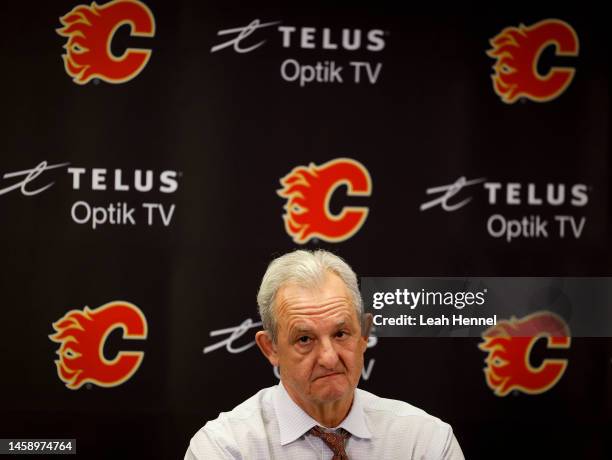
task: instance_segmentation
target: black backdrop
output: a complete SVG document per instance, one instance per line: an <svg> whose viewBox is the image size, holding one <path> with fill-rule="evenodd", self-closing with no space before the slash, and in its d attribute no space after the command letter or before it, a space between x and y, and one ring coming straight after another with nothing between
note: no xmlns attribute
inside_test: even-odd
<svg viewBox="0 0 612 460"><path fill-rule="evenodd" d="M2 4L2 175L31 169L43 162L60 167L45 170L22 189L5 190L26 176L1 177L3 327L0 434L5 438L75 438L82 458L181 458L191 437L206 421L276 381L273 371L254 347L237 354L221 348L204 354L203 350L228 336L210 337L210 332L257 320L255 294L266 265L275 256L297 247L326 248L346 258L360 276L593 276L610 274L610 45L607 20L601 7L517 4L420 9L379 4L369 7L240 5L197 1L146 2L156 22L154 37L131 36L129 25L118 28L110 49L118 57L129 47L152 50L148 63L126 83L110 83L100 78L76 85L61 60L67 38L59 35L60 18L81 3L64 1ZM532 363L548 358L567 359L568 367L558 384L535 396L516 391L499 398L485 383L479 339L380 339L365 355L370 372L360 387L383 396L406 400L451 423L467 458L608 458L612 408L611 341L574 337L568 350L549 350L542 340L533 348ZM90 383L71 391L57 375L53 324L68 312L120 300L135 304L147 319L148 333L145 340L126 340L118 328L108 336L102 351L108 359L125 350L144 352L142 364L128 381L110 388ZM343 185L331 196L330 213L339 214L345 206L367 207L367 218L351 237L334 243L321 236L299 245L284 228L280 179L299 166L320 165L338 158L352 158L368 170L373 184L370 196L351 196ZM577 56L555 56L554 47L545 48L537 67L544 74L556 65L576 70L567 89L545 103L525 97L508 105L493 91L490 40L507 27L529 26L554 17L573 28L580 42ZM447 213L439 206L421 212L420 206L437 195L426 195L427 188L454 183L460 176L502 184L495 204L482 183L465 187L448 204L472 197L471 203ZM327 61L343 67L343 82L288 83L279 72L287 58L309 65ZM76 223L70 212L77 201L104 208L117 201L134 208L135 225ZM493 237L487 229L487 219L496 214L510 220L534 215L550 221L548 237ZM243 48L266 41L248 54L230 47L211 53L211 48L237 35L216 35L222 30L245 26L255 20L282 23L257 29L240 43ZM376 84L351 82L351 60L382 65ZM528 204L529 183L541 199L549 186L565 185L568 198L561 204ZM555 214L585 220L579 236L554 230ZM341 47L342 29L362 30L364 46L352 52ZM157 203L174 212L167 227L156 210L150 226L142 203ZM151 191L135 191L135 170L150 171L154 179ZM366 34L373 29L382 31L384 46L379 52L366 49ZM585 186L587 203L572 205L569 191L576 183ZM300 46L300 27L314 27L314 49ZM163 170L176 179L176 190L169 193L160 190ZM509 184L519 183L520 204L514 204L505 192ZM289 47L284 47L279 26L295 27ZM119 170L130 191L116 190L115 170ZM339 49L323 48L324 28ZM69 168L84 168L78 189ZM104 176L105 190L91 184L93 174ZM234 342L235 347L248 344L254 328ZM50 188L29 197L28 192L49 184ZM83 218L86 205L80 204L76 217Z"/></svg>

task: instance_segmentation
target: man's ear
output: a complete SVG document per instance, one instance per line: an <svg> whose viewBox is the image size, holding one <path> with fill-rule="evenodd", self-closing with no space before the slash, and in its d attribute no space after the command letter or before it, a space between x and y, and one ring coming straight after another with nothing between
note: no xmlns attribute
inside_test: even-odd
<svg viewBox="0 0 612 460"><path fill-rule="evenodd" d="M269 333L266 331L258 331L255 336L255 340L259 348L264 355L270 362L274 366L278 366L278 356L276 346L270 337Z"/></svg>
<svg viewBox="0 0 612 460"><path fill-rule="evenodd" d="M373 319L373 315L370 313L364 313L362 316L361 333L362 337L363 337L367 340L370 334L371 329L372 327Z"/></svg>

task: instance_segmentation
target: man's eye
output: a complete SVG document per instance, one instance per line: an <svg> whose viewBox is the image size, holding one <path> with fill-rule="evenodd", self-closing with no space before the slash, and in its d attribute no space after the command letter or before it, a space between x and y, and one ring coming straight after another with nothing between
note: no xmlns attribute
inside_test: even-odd
<svg viewBox="0 0 612 460"><path fill-rule="evenodd" d="M298 341L302 344L306 344L310 342L310 337L306 336L303 336L298 339Z"/></svg>
<svg viewBox="0 0 612 460"><path fill-rule="evenodd" d="M342 338L346 336L348 334L344 331L339 331L336 333L336 337L338 338Z"/></svg>

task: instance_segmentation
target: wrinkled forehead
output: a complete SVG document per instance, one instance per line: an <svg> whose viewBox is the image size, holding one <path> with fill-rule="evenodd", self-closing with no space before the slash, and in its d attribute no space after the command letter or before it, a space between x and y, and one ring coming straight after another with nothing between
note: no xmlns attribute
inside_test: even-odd
<svg viewBox="0 0 612 460"><path fill-rule="evenodd" d="M278 290L274 301L276 318L279 325L284 322L298 319L320 321L330 318L338 321L344 317L348 322L356 318L356 312L348 289L340 277L331 272L326 275L324 282L316 285L304 285L297 282L287 282Z"/></svg>

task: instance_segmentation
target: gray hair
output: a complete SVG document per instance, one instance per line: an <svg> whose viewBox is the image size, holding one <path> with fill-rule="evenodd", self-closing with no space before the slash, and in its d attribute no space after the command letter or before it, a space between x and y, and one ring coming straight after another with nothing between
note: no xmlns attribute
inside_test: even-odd
<svg viewBox="0 0 612 460"><path fill-rule="evenodd" d="M257 296L257 301L259 308L259 312L264 328L270 335L272 340L276 343L277 335L277 325L274 302L278 290L285 284L290 282L307 287L315 287L323 284L326 272L331 272L340 277L346 286L353 305L356 311L358 320L361 324L363 308L356 275L349 265L341 258L328 251L322 250L311 251L303 250L295 250L273 260L269 265L263 277Z"/></svg>

